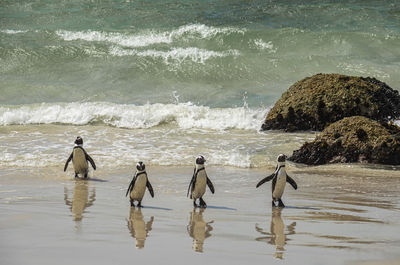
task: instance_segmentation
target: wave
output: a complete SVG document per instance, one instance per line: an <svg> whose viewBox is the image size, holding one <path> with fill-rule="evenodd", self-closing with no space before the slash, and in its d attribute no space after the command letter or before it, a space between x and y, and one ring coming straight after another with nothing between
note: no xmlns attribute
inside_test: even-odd
<svg viewBox="0 0 400 265"><path fill-rule="evenodd" d="M224 27L220 28L207 26L202 24L192 24L188 25L182 26L177 29L163 32L149 31L144 33L134 34L94 31L89 30L87 31L73 31L59 30L55 33L64 40L67 41L82 40L92 42L94 41L99 42L107 42L126 47L144 47L156 44L170 44L176 40L201 39L208 39L216 36L220 34L229 35L233 33L244 34L245 30L231 27Z"/></svg>
<svg viewBox="0 0 400 265"><path fill-rule="evenodd" d="M157 58L161 58L168 65L171 61L180 63L187 60L190 60L196 63L200 63L204 64L206 60L213 58L232 56L239 56L240 52L236 50L230 50L222 52L213 51L201 49L195 47L183 48L174 48L168 51L148 50L144 51L130 50L122 49L118 47L112 47L110 50L110 54L114 56L134 56Z"/></svg>
<svg viewBox="0 0 400 265"><path fill-rule="evenodd" d="M0 30L1 33L9 34L13 34L26 33L29 31L25 30L12 30L8 29L6 30Z"/></svg>
<svg viewBox="0 0 400 265"><path fill-rule="evenodd" d="M16 106L0 107L0 125L4 126L11 125L44 124L61 124L84 125L100 123L115 127L136 129L143 128L149 128L161 125L172 124L184 129L197 128L217 130L234 129L259 130L262 122L268 110L267 108L254 109L250 109L246 107L228 108L212 108L205 106L198 106L191 103L164 104L158 103L154 104L136 105L118 104L102 102L87 102L83 103L75 102L73 103L59 103L55 104L49 103Z"/></svg>
<svg viewBox="0 0 400 265"><path fill-rule="evenodd" d="M158 150L156 155L154 151L143 149L134 149L134 152L131 146L119 143L118 147L114 145L108 148L103 148L103 150L93 150L93 147L87 149L97 164L102 166L102 168L129 167L137 161L145 161L146 165L165 166L191 166L193 165L196 154L186 152L174 153L173 149L169 150ZM34 168L55 167L63 166L71 150L70 146L66 145L58 149L59 153L46 154L46 152L54 152L55 146L49 146L42 148L42 152L38 152L26 154L18 154L7 152L0 153L0 168L22 167L25 168L30 167ZM224 152L214 149L212 154L207 154L208 165L214 165L231 166L243 168L250 168L268 165L266 162L257 164L253 164L253 159L250 155L236 152ZM107 156L102 155L106 152ZM127 150L121 150L121 147Z"/></svg>

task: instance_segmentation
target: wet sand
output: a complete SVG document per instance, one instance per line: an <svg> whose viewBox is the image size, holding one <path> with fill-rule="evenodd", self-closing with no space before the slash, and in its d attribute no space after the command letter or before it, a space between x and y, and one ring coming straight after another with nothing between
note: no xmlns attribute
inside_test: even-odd
<svg viewBox="0 0 400 265"><path fill-rule="evenodd" d="M267 183L256 189L255 184L273 168L245 169L211 166L207 171L217 191L213 196L208 189L204 198L209 207L205 210L193 209L191 200L185 197L192 172L192 167L155 167L148 165L148 174L155 192L155 198L151 198L147 191L143 201L144 209L132 209L125 195L133 171L127 168L112 170L101 169L91 174L91 180L74 180L72 171L62 172L62 168L9 169L0 171L0 248L1 264L90 264L125 264L130 262L152 264L345 264L400 264L400 172L398 168L356 165L344 165L317 167L288 166L288 172L297 182L299 188L297 192L287 185L283 200L287 207L283 209L271 209L271 183Z"/></svg>

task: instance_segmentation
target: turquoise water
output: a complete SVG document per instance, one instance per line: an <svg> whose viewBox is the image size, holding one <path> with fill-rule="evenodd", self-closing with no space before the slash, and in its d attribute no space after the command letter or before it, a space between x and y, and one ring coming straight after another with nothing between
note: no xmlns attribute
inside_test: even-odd
<svg viewBox="0 0 400 265"><path fill-rule="evenodd" d="M0 158L0 165L17 165L18 159L48 159L41 153L29 158L16 151L23 140L36 130L42 134L41 143L57 135L54 128L36 124L60 126L71 134L53 145L44 145L47 151L54 155L59 145L72 143L78 133L93 138L93 131L101 132L92 143L101 153L102 134L115 139L111 148L126 151L126 157L137 158L144 157L154 163L167 164L150 151L158 148L160 138L173 130L188 137L185 147L200 140L199 149L186 148L178 157L171 146L159 150L171 164L189 164L200 150L214 158L217 164L248 167L272 164L280 149L274 146L284 140L258 131L267 112L284 91L294 82L317 73L338 73L379 78L395 89L400 89L400 1L394 1L0 1L0 117L1 145L5 151ZM131 136L116 131L120 129L129 130L130 134L143 135L141 141L148 143L148 147L134 151L141 153L130 156L132 146L124 142ZM289 152L315 135L310 133L298 138L294 136L284 151ZM182 139L169 138L173 146L183 144ZM21 134L9 141L9 133L14 131ZM266 139L272 140L263 148L257 145ZM260 162L262 154L272 160ZM81 126L77 130L61 126ZM229 140L219 136L229 134ZM244 146L238 148L238 141Z"/></svg>
<svg viewBox="0 0 400 265"><path fill-rule="evenodd" d="M352 75L372 76L382 80L396 89L400 88L400 3L395 1L67 1L2 1L1 7L0 42L1 73L2 78L0 104L23 104L48 102L103 101L118 103L138 104L174 102L173 94L179 95L180 101L215 107L228 107L241 106L245 95L250 108L272 104L288 86L298 80L316 73L342 73Z"/></svg>

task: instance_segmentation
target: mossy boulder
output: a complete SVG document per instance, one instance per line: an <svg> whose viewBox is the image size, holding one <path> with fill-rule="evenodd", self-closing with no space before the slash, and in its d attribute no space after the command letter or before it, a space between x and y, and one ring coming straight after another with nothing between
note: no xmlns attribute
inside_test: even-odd
<svg viewBox="0 0 400 265"><path fill-rule="evenodd" d="M262 130L282 129L286 131L307 130L312 130L321 131L328 125L346 117L358 115L367 117L379 121L387 121L391 119L400 117L400 96L398 91L391 88L386 84L376 79L368 77L368 78L348 76L336 74L318 74L299 81L294 84L285 92L282 95L268 114L262 126Z"/></svg>
<svg viewBox="0 0 400 265"><path fill-rule="evenodd" d="M332 124L326 128L317 136L315 140L309 143L306 142L299 150L294 151L289 160L300 163L312 165L318 165L330 163L342 163L363 162L394 165L400 165L400 127L385 123L381 123L365 117L359 116L354 116L345 118Z"/></svg>

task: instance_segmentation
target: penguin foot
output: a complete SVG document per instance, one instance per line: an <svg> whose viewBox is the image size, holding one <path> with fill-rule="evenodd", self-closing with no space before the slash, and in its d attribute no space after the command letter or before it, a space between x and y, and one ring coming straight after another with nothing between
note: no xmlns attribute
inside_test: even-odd
<svg viewBox="0 0 400 265"><path fill-rule="evenodd" d="M137 207L142 208L144 207L141 205L141 200L137 205Z"/></svg>
<svg viewBox="0 0 400 265"><path fill-rule="evenodd" d="M134 202L133 200L130 200L130 203L131 207L135 207Z"/></svg>
<svg viewBox="0 0 400 265"><path fill-rule="evenodd" d="M276 207L275 201L273 199L272 203L272 207Z"/></svg>
<svg viewBox="0 0 400 265"><path fill-rule="evenodd" d="M88 173L85 173L84 177L85 179L88 178Z"/></svg>
<svg viewBox="0 0 400 265"><path fill-rule="evenodd" d="M207 206L207 205L203 199L201 197L200 200L200 208L206 208Z"/></svg>
<svg viewBox="0 0 400 265"><path fill-rule="evenodd" d="M285 207L285 206L281 199L279 199L278 203L278 207L283 207L281 208Z"/></svg>
<svg viewBox="0 0 400 265"><path fill-rule="evenodd" d="M193 202L193 206L196 208L199 207L196 203L195 199Z"/></svg>
<svg viewBox="0 0 400 265"><path fill-rule="evenodd" d="M75 178L78 178L78 174L76 172L75 174Z"/></svg>

